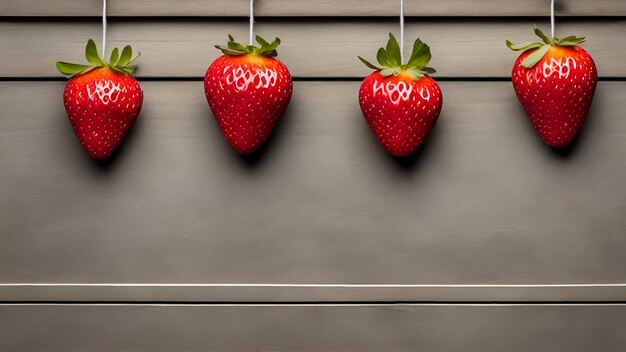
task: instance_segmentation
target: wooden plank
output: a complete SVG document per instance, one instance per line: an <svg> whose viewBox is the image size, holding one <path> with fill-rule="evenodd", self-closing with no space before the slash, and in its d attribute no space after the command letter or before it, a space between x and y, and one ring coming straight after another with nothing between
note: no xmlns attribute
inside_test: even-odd
<svg viewBox="0 0 626 352"><path fill-rule="evenodd" d="M622 161L626 150L626 120L622 119L626 88L624 82L601 82L586 129L577 145L565 156L546 148L531 129L508 82L442 82L445 103L442 116L427 145L412 161L400 162L384 153L362 120L357 103L358 82L296 82L294 100L269 146L254 159L242 159L231 151L220 134L206 105L201 82L142 82L146 98L141 117L119 154L109 164L96 164L80 149L66 120L61 101L63 82L1 82L0 87L0 234L0 283L10 283L337 284L626 284L625 258L626 166ZM532 299L581 297L589 300L623 297L623 290L566 290L526 293ZM307 294L294 290L304 300L360 299L349 292L312 290ZM143 291L120 289L108 298L148 299L159 294L132 295ZM190 289L189 297L215 299L228 296L223 292ZM404 298L418 291L392 290L363 297ZM524 300L524 291L495 291L494 296ZM262 295L291 298L298 295L272 287ZM255 301L258 291L249 290L236 298ZM20 299L15 290L4 290L5 298ZM418 297L432 297L436 293L424 291ZM479 299L481 290L467 295ZM52 288L47 297L59 297Z"/></svg>
<svg viewBox="0 0 626 352"><path fill-rule="evenodd" d="M225 350L372 351L411 350L434 351L499 352L555 351L584 352L592 351L619 352L626 350L626 305L605 305L334 305L36 305L0 305L0 349L8 351L175 351Z"/></svg>
<svg viewBox="0 0 626 352"><path fill-rule="evenodd" d="M544 0L529 0L525 1L507 0L421 0L419 1L406 1L405 12L407 16L544 16L549 14L549 4ZM256 3L255 12L260 16L397 16L399 4L398 0L363 0L359 1L313 0L291 0L287 2L278 0L263 0ZM136 0L130 1L108 0L109 16L248 16L248 0L215 0L211 1L189 0L172 5L171 0ZM14 0L0 2L0 15L5 16L100 16L102 0ZM557 4L557 16L626 16L626 2L619 0L601 0L593 1L559 0Z"/></svg>
<svg viewBox="0 0 626 352"><path fill-rule="evenodd" d="M395 21L375 21L362 19L349 21L341 20L302 20L258 21L259 34L269 37L280 34L283 44L278 52L295 77L362 77L371 72L355 58L359 55L373 59L377 48L386 43L388 32L397 30ZM125 19L110 21L109 48L130 43L144 54L139 60L140 68L137 75L147 77L203 77L210 62L220 54L212 45L225 42L227 32L240 39L247 38L247 23L243 20L147 20ZM531 28L534 21L484 20L448 20L422 19L407 21L407 38L420 37L431 46L433 54L432 66L439 70L435 77L510 77L510 71L517 54L507 49L504 44L505 38L518 42L532 40ZM83 62L84 45L89 37L100 39L101 27L97 20L82 20L74 22L42 21L8 21L0 22L0 31L5 34L0 37L0 59L7 64L0 67L0 77L60 77L54 66L55 61L61 59L72 62ZM588 41L584 46L592 53L602 77L626 77L626 65L622 65L626 52L626 46L614 44L616 38L626 36L626 21L612 19L604 21L583 20L559 23L558 33L574 33L587 36Z"/></svg>

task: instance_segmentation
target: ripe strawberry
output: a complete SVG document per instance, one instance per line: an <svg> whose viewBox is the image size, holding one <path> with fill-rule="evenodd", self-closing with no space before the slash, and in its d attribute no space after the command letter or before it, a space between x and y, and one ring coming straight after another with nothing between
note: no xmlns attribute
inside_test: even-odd
<svg viewBox="0 0 626 352"><path fill-rule="evenodd" d="M229 35L227 47L215 46L225 54L214 61L208 69L205 76L204 85L206 97L211 110L229 144L240 154L248 154L256 150L268 139L281 116L287 107L292 95L292 80L288 69L282 62L275 58L280 41L277 37L271 44L259 36L255 36L259 46L244 46L234 41L233 37Z"/></svg>
<svg viewBox="0 0 626 352"><path fill-rule="evenodd" d="M394 36L390 33L386 48L379 48L377 55L377 60L381 67L374 65L360 57L359 58L366 66L377 70L364 79L359 92L359 101L363 116L379 141L390 154L401 157L409 156L418 150L436 123L442 107L442 94L438 84L427 74L436 72L431 68L426 66L431 58L430 48L419 39L415 41L411 56L406 64L402 63L399 45Z"/></svg>
<svg viewBox="0 0 626 352"><path fill-rule="evenodd" d="M64 103L69 120L76 135L89 155L97 159L103 159L109 156L117 149L128 130L139 114L143 100L143 93L138 83L131 74L136 70L136 66L129 65L139 57L140 53L131 61L132 51L130 46L124 47L120 54L117 48L112 51L109 63L105 63L99 56L94 41L90 39L86 47L86 59L92 65L84 65L74 64L58 61L56 65L58 70L63 74L72 77L65 88L64 97Z"/></svg>
<svg viewBox="0 0 626 352"><path fill-rule="evenodd" d="M527 113L532 124L542 139L549 145L556 148L566 147L576 138L583 124L592 102L597 82L597 72L592 56L578 45L583 42L586 38L571 36L562 39L546 37L536 26L533 30L537 36L541 38L542 42L525 43L516 45L507 40L506 44L510 49L523 52L516 61L512 70L512 80L515 92Z"/></svg>

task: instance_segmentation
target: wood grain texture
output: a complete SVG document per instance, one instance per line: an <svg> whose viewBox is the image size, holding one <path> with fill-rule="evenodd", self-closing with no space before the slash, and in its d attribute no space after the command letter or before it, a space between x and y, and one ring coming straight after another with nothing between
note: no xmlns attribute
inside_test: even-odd
<svg viewBox="0 0 626 352"><path fill-rule="evenodd" d="M373 60L377 48L386 43L388 32L397 32L397 22L392 20L290 20L257 21L258 33L266 37L280 36L283 42L279 50L279 55L295 77L361 77L371 73L356 57L360 55ZM126 19L110 21L108 49L130 43L143 54L139 61L139 77L203 77L208 66L220 53L212 45L224 43L228 32L245 41L248 28L245 20L199 19L171 20L147 20ZM518 54L507 49L504 44L505 37L519 43L534 39L531 29L535 21L491 19L485 20L454 20L420 19L407 21L407 40L420 37L431 46L433 54L432 66L438 70L437 77L510 77L511 68ZM11 64L0 66L0 77L61 77L54 65L55 61L84 62L84 45L90 37L99 40L101 33L100 20L56 21L6 21L0 22L0 30L4 35L0 37L0 60ZM626 77L626 66L622 63L626 54L626 46L614 44L626 35L626 21L613 19L600 22L590 20L564 21L559 23L557 33L586 35L588 41L583 45L593 56L601 77ZM547 22L538 22L546 28Z"/></svg>
<svg viewBox="0 0 626 352"><path fill-rule="evenodd" d="M441 119L423 150L412 160L400 162L384 153L363 121L356 100L359 82L296 82L294 100L269 145L253 159L243 159L231 151L220 134L207 107L201 82L141 82L145 92L145 107L136 126L118 154L107 164L94 163L82 150L68 125L61 101L63 82L4 82L0 84L0 221L2 228L0 251L0 283L238 283L457 284L516 284L625 283L626 218L626 164L622 162L626 148L626 120L622 119L626 88L623 82L601 82L588 123L578 143L565 155L545 147L529 125L508 82L443 82L444 106ZM313 299L332 299L333 292L306 295ZM242 299L254 300L255 290L240 294ZM381 293L385 297L404 297L409 293ZM281 297L280 288L263 295ZM598 290L599 297L614 297L624 290L607 295ZM560 291L564 300L578 293ZM120 297L132 296L133 291L119 291ZM359 299L343 292L341 299ZM188 296L202 298L202 290Z"/></svg>
<svg viewBox="0 0 626 352"><path fill-rule="evenodd" d="M15 306L0 306L0 349L4 351L211 351L252 350L291 351L431 351L502 352L554 351L585 352L591 351L620 352L626 350L626 305L581 306L561 305L470 305L289 305L285 306L265 305L195 305L191 306L177 305L143 306L129 305L19 305Z"/></svg>
<svg viewBox="0 0 626 352"><path fill-rule="evenodd" d="M255 9L258 16L398 16L398 0L291 0L287 1L275 0L257 1ZM419 1L406 1L405 12L409 16L545 16L549 14L549 4L543 0L529 0L523 1L505 0L421 0ZM248 16L248 0L215 0L211 1L191 0L179 1L173 4L171 0L135 0L131 1L109 0L109 16ZM99 16L101 12L101 0L5 0L0 3L0 13L4 16ZM626 16L626 3L621 0L600 0L592 1L558 0L557 16Z"/></svg>

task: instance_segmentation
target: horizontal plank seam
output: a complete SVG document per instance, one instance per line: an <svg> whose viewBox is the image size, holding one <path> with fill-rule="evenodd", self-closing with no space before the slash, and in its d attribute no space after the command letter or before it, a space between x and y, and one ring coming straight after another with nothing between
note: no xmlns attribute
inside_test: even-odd
<svg viewBox="0 0 626 352"><path fill-rule="evenodd" d="M159 302L117 301L21 301L17 302L4 301L0 301L0 306L57 306L61 305L76 306L186 306L228 307L239 306L274 306L278 307L291 306L344 306L348 307L361 306L386 306L409 305L438 306L478 306L482 307L505 306L556 306L560 307L567 306L626 306L626 302L622 301L586 301L574 302L552 301L540 301L536 302L530 301L487 301L483 302L479 301L470 302L464 301L448 301L444 302L422 301L399 301L347 302L340 301L292 302L194 302L183 301Z"/></svg>
<svg viewBox="0 0 626 352"><path fill-rule="evenodd" d="M267 287L308 288L561 288L594 287L626 287L626 283L570 284L257 284L235 283L188 283L184 284L172 283L1 283L0 288L5 287L248 287L252 288Z"/></svg>

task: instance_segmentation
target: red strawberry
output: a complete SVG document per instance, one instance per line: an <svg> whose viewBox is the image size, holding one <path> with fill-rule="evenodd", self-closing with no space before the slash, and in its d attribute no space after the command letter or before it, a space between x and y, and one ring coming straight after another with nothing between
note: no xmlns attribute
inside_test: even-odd
<svg viewBox="0 0 626 352"><path fill-rule="evenodd" d="M597 71L593 60L589 53L576 44L584 43L584 38L570 36L562 39L554 38L550 39L535 26L534 31L543 41L514 45L507 39L506 43L509 48L516 51L523 50L513 66L512 75L512 80L515 91L519 99L527 113L532 124L542 139L549 145L556 148L566 147L576 138L585 120L593 99L597 82Z"/></svg>
<svg viewBox="0 0 626 352"><path fill-rule="evenodd" d="M406 65L401 62L400 48L394 36L390 32L390 37L386 47L378 49L377 60L381 67L372 64L360 57L359 58L365 65L377 71L365 78L360 88L359 95L359 101L363 116L379 141L390 154L401 157L409 156L418 150L434 126L442 108L442 93L436 82L426 74L436 72L431 68L426 66L431 58L430 48L419 39L415 41L410 59Z"/></svg>
<svg viewBox="0 0 626 352"><path fill-rule="evenodd" d="M84 65L72 64L59 61L56 65L59 71L64 74L72 77L66 86L64 94L64 103L69 120L76 135L87 152L96 159L103 159L109 156L118 148L126 133L139 114L143 100L143 93L138 83L132 75L137 67L129 65L141 54L131 61L132 51L130 46L125 46L120 54L116 47L112 52L110 62L106 63L99 57L94 41L90 39L87 44L86 51L86 58L91 65Z"/></svg>
<svg viewBox="0 0 626 352"><path fill-rule="evenodd" d="M204 85L206 97L211 110L229 144L240 154L248 154L256 150L267 140L290 101L292 93L292 79L287 67L275 57L280 40L276 38L271 44L256 35L256 39L260 46L244 46L234 41L233 37L229 35L227 47L215 46L225 54L214 61L208 69L205 76Z"/></svg>

